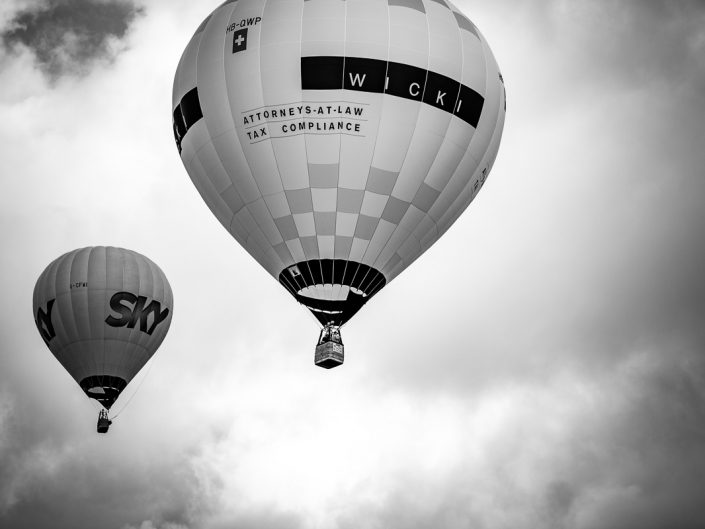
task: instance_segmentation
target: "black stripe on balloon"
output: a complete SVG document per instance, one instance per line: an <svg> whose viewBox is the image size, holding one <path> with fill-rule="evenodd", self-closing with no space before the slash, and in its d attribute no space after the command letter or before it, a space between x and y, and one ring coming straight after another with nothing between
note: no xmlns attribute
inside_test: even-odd
<svg viewBox="0 0 705 529"><path fill-rule="evenodd" d="M331 322L337 325L342 325L350 319L373 296L386 285L386 280L383 274L374 268L361 263L339 259L314 259L286 267L279 275L279 281L294 297L298 301L307 307L323 326ZM356 289L360 294L350 291L346 299L342 300L322 300L309 297L302 293L304 289L314 286L322 286L326 284L346 286Z"/></svg>
<svg viewBox="0 0 705 529"><path fill-rule="evenodd" d="M391 62L387 64L387 80L386 93L407 99L418 100L422 99L428 72L422 68Z"/></svg>
<svg viewBox="0 0 705 529"><path fill-rule="evenodd" d="M453 113L459 93L460 87L460 83L448 77L429 71L427 76L426 87L424 93L423 102L447 112Z"/></svg>
<svg viewBox="0 0 705 529"><path fill-rule="evenodd" d="M195 87L184 95L180 102L180 106L184 121L187 130L195 123L203 117L202 109L201 108L198 93L198 89Z"/></svg>
<svg viewBox="0 0 705 529"><path fill-rule="evenodd" d="M195 86L183 96L180 102L174 110L173 115L173 126L176 143L180 153L181 151L181 143L188 130L198 121L202 119L203 115L198 94L198 90Z"/></svg>
<svg viewBox="0 0 705 529"><path fill-rule="evenodd" d="M380 93L384 91L385 80L387 73L387 62L382 60L351 57L347 57L344 61L345 72L344 79L344 88L349 90L366 91Z"/></svg>
<svg viewBox="0 0 705 529"><path fill-rule="evenodd" d="M323 57L315 57L315 61L306 60L313 58L305 57L301 59L302 85L302 89L341 89L343 85L343 57L329 56Z"/></svg>
<svg viewBox="0 0 705 529"><path fill-rule="evenodd" d="M302 90L319 90L344 89L376 93L384 93L407 99L420 101L455 115L476 128L484 105L484 98L471 88L451 78L434 72L410 65L377 59L354 57L328 56L310 56L301 58Z"/></svg>

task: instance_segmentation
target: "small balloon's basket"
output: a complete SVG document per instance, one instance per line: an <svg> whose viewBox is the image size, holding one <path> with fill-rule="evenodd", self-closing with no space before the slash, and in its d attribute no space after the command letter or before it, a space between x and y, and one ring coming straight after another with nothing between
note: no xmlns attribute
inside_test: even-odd
<svg viewBox="0 0 705 529"><path fill-rule="evenodd" d="M328 369L341 365L344 361L344 348L341 337L339 327L332 324L327 324L321 332L315 352L315 364L320 367Z"/></svg>
<svg viewBox="0 0 705 529"><path fill-rule="evenodd" d="M97 425L97 433L107 433L112 422L109 418L106 410L100 410Z"/></svg>

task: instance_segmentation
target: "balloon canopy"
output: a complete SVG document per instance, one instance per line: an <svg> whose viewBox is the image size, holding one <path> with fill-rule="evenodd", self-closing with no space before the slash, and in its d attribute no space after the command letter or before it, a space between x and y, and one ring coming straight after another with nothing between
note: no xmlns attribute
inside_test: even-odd
<svg viewBox="0 0 705 529"><path fill-rule="evenodd" d="M35 286L33 298L33 310L37 327L48 348L89 397L97 400L108 410L129 382L152 356L162 342L169 328L173 312L173 298L170 286L164 274L158 266L146 257L134 251L112 247L87 247L66 253L51 263L40 276Z"/></svg>
<svg viewBox="0 0 705 529"><path fill-rule="evenodd" d="M343 325L366 302L431 246L469 205L487 178L498 150L505 114L504 82L487 43L474 24L447 0L233 0L223 3L200 25L183 53L175 77L172 103L174 132L180 156L196 188L219 221L250 254L323 324Z"/></svg>

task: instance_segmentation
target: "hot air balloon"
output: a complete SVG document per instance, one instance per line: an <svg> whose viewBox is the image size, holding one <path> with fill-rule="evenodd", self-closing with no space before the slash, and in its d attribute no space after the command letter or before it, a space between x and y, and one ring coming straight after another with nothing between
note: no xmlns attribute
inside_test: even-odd
<svg viewBox="0 0 705 529"><path fill-rule="evenodd" d="M88 397L96 400L105 408L99 414L98 433L106 433L111 422L107 412L127 385L153 355L166 336L173 315L173 298L171 288L162 270L148 258L136 252L122 248L97 246L73 250L54 260L41 274L35 286L33 297L33 312L39 333L54 356L76 381Z"/></svg>
<svg viewBox="0 0 705 529"><path fill-rule="evenodd" d="M300 303L307 307L322 325L315 362L326 369L343 363L343 348L339 330L369 300L432 245L464 211L484 183L497 155L505 114L504 82L488 45L474 24L447 0L229 0L204 20L186 47L176 70L172 100L174 136L183 164L207 205L232 236Z"/></svg>

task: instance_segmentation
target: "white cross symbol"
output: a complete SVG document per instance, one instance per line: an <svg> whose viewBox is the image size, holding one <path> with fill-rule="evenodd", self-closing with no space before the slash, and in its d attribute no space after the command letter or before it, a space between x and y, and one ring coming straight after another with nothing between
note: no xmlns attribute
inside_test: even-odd
<svg viewBox="0 0 705 529"><path fill-rule="evenodd" d="M241 33L240 36L239 34L236 40L235 38L235 42L238 48L239 47L240 47L245 39L244 38Z"/></svg>

